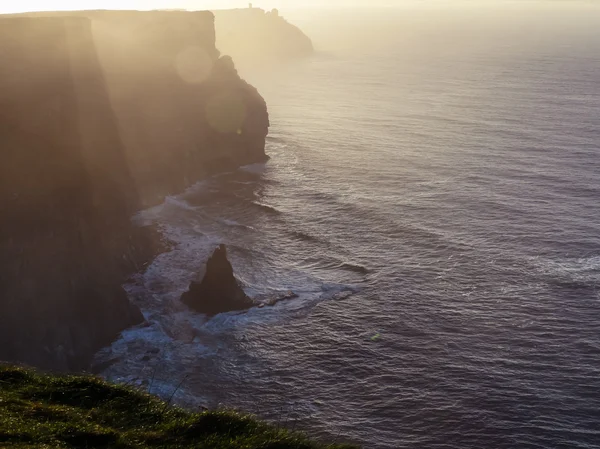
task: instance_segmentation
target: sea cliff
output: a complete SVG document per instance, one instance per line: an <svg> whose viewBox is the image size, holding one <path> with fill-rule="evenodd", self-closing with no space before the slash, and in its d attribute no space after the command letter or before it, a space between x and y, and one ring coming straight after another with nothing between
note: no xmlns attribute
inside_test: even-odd
<svg viewBox="0 0 600 449"><path fill-rule="evenodd" d="M162 247L159 236L150 229L136 227L130 219L133 213L183 189L212 173L266 160L264 148L269 122L266 104L257 90L239 78L231 58L221 56L215 45L214 15L209 12L157 11L82 11L0 16L0 184L0 360L20 361L39 367L63 370L86 369L94 352L114 339L122 329L144 320L140 310L130 304L120 284Z"/></svg>
<svg viewBox="0 0 600 449"><path fill-rule="evenodd" d="M215 10L217 37L217 44L221 50L234 57L235 60L244 64L244 66L269 64L313 55L314 49L311 39L299 28L287 20L276 10L268 11L258 8L246 8L244 9Z"/></svg>

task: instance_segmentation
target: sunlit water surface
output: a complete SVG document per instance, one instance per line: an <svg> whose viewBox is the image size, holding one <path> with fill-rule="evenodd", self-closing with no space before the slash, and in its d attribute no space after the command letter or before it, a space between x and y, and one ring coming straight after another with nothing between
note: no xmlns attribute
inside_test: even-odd
<svg viewBox="0 0 600 449"><path fill-rule="evenodd" d="M514 11L480 13L412 11L355 17L340 14L334 26L314 17L300 22L312 33L319 51L314 58L276 69L241 68L243 75L259 88L269 103L272 125L268 146L271 162L210 179L156 208L141 213L139 220L158 223L177 245L126 286L133 300L142 306L150 325L128 332L100 357L123 357L105 373L108 377L132 380L168 397L181 381L174 400L187 405L236 407L326 440L359 442L366 448L600 448L600 10L590 7L522 14ZM236 273L251 294L292 289L301 297L272 308L206 319L192 313L177 301L211 250L219 241L227 244Z"/></svg>

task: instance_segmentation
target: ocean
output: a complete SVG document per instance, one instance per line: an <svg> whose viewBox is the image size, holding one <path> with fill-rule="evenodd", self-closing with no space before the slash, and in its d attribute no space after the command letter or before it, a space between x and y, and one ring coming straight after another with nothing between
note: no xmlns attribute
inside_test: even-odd
<svg viewBox="0 0 600 449"><path fill-rule="evenodd" d="M272 126L267 146L270 162L213 177L135 217L139 222L159 225L174 247L125 285L133 301L142 307L149 324L126 332L97 358L114 361L103 374L110 379L134 383L187 407L234 407L327 441L354 442L371 449L428 448L599 448L600 440L600 6L584 2L532 4L522 6L418 7L366 12L296 12L290 18L315 39L316 56L277 67L239 67L243 76L260 90L269 104ZM216 244L225 242L235 271L249 294L294 290L300 297L272 307L208 318L192 313L178 301Z"/></svg>

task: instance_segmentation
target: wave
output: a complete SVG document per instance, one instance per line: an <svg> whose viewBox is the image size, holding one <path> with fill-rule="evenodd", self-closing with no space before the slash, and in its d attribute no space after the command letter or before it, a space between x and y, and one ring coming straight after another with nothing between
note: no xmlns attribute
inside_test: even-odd
<svg viewBox="0 0 600 449"><path fill-rule="evenodd" d="M600 285L600 256L596 255L582 258L578 258L564 259L559 261L538 257L532 258L532 262L536 269L544 275L547 276L552 284L568 286L578 288L594 286Z"/></svg>
<svg viewBox="0 0 600 449"><path fill-rule="evenodd" d="M340 284L323 284L322 288L322 299L327 299L340 300L345 299L357 293L361 290L357 287L352 285Z"/></svg>
<svg viewBox="0 0 600 449"><path fill-rule="evenodd" d="M291 231L289 234L295 238L301 241L308 242L319 242L323 241L321 239L317 237L301 231Z"/></svg>
<svg viewBox="0 0 600 449"><path fill-rule="evenodd" d="M255 200L251 202L251 204L271 214L277 215L281 215L279 214L283 213L274 207Z"/></svg>
<svg viewBox="0 0 600 449"><path fill-rule="evenodd" d="M244 246L232 243L231 243L227 245L229 251L236 252L242 254L247 257L249 257L255 254L255 251L251 249Z"/></svg>
<svg viewBox="0 0 600 449"><path fill-rule="evenodd" d="M366 267L360 264L344 262L338 267L340 268L349 271L361 274L365 274L365 275L370 273L370 270Z"/></svg>
<svg viewBox="0 0 600 449"><path fill-rule="evenodd" d="M268 135L267 138L267 143L275 143L286 144L287 142L285 138L272 135Z"/></svg>
<svg viewBox="0 0 600 449"><path fill-rule="evenodd" d="M246 225L235 220L230 219L218 218L213 221L215 221L229 227L235 227L247 229L251 230L255 229L252 226Z"/></svg>
<svg viewBox="0 0 600 449"><path fill-rule="evenodd" d="M239 170L250 173L255 174L261 174L265 171L267 166L266 163L254 163L256 164L251 164L240 167L240 169Z"/></svg>
<svg viewBox="0 0 600 449"><path fill-rule="evenodd" d="M190 211L194 211L198 209L197 208L189 204L189 203L182 199L178 198L174 196L169 196L165 198L165 205L175 206L175 207L186 210Z"/></svg>

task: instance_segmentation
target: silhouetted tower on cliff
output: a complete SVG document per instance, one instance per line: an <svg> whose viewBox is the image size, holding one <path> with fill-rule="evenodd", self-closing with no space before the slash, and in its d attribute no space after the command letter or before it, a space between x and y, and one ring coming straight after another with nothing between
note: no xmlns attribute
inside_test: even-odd
<svg viewBox="0 0 600 449"><path fill-rule="evenodd" d="M272 9L271 14L275 17L279 17L279 13L278 9L274 8L276 9Z"/></svg>

